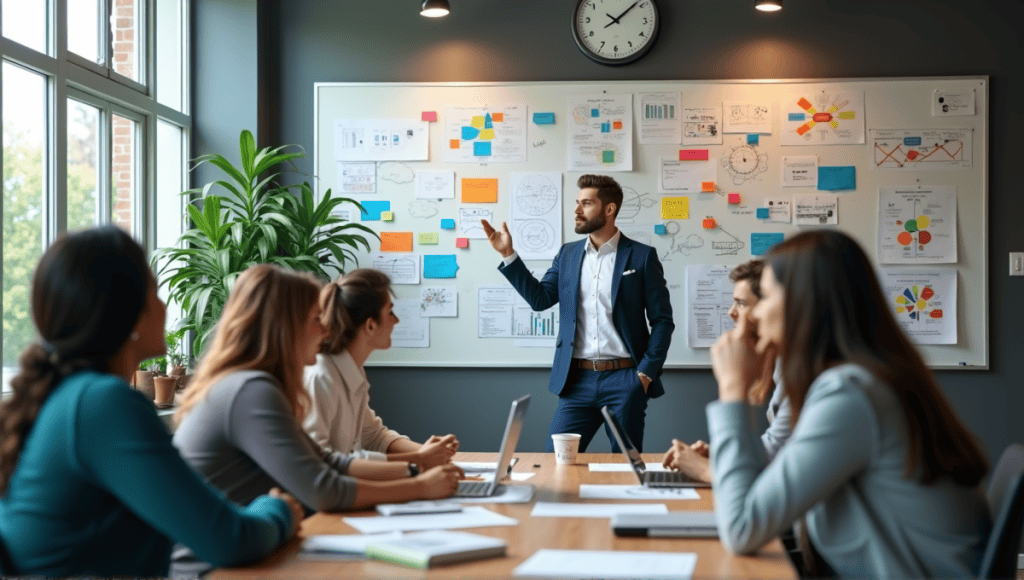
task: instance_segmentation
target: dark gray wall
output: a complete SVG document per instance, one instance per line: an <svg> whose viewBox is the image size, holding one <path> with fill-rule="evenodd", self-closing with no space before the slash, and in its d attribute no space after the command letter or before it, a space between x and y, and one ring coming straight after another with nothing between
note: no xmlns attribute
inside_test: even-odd
<svg viewBox="0 0 1024 580"><path fill-rule="evenodd" d="M320 81L532 81L555 80L808 78L987 74L991 76L990 181L990 371L943 372L938 375L946 392L993 458L1011 441L1024 441L1024 395L1018 378L1024 376L1024 310L1019 307L1024 279L1006 277L1008 250L1024 250L1024 233L1016 225L1023 209L1014 164L1024 156L1024 146L1018 136L1024 133L1024 113L1008 96L1024 94L1020 65L1022 55L1018 26L1024 19L1024 8L1018 0L786 0L784 11L776 14L757 13L751 0L660 0L663 26L657 45L643 60L625 68L608 68L587 60L574 45L569 26L574 0L452 0L453 14L437 21L419 17L417 0L384 0L373 2L302 1L294 2L261 2L260 75L261 142L298 144L313 151L313 83ZM542 450L556 398L547 392L545 370L510 368L495 369L368 369L376 408L391 426L421 439L433 432L455 431L467 450L495 450L509 401L515 394L530 393L534 397L521 450ZM662 451L672 436L690 440L707 437L703 407L717 395L711 371L668 371L665 377L667 394L649 406L646 449ZM239 87L225 87L229 98L252 98ZM197 130L209 134L216 129L197 118ZM608 450L608 443L600 436L591 450ZM196 82L221 82L217 77L197 77ZM301 169L312 173L312 160L307 158Z"/></svg>

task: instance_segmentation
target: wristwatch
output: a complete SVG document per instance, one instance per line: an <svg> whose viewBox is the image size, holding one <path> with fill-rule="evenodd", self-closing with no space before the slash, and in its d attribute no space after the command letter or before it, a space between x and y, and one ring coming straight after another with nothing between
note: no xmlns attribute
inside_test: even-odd
<svg viewBox="0 0 1024 580"><path fill-rule="evenodd" d="M412 478L418 476L421 472L420 467L416 464L411 462L407 464L408 473L408 477Z"/></svg>

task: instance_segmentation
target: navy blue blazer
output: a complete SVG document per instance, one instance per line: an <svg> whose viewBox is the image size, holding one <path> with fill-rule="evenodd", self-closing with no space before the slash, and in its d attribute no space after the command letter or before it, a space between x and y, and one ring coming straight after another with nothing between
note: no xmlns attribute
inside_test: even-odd
<svg viewBox="0 0 1024 580"><path fill-rule="evenodd" d="M652 398L665 394L660 378L674 328L669 294L662 267L654 248L629 239L623 234L618 243L611 291L612 317L616 331L622 339L638 370L652 379L647 392ZM582 263L587 243L585 239L563 245L554 259L551 267L539 282L519 258L507 266L502 263L498 268L534 311L543 311L560 302L560 329L548 389L559 396L565 387L570 368L576 331L576 320Z"/></svg>

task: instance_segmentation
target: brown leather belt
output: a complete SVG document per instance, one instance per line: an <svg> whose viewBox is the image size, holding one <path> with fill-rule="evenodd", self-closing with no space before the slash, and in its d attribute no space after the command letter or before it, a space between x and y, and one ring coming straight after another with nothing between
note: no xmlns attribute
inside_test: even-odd
<svg viewBox="0 0 1024 580"><path fill-rule="evenodd" d="M572 366L587 370L600 371L604 371L615 370L634 367L636 363L630 358L624 358L597 360L593 360L572 358Z"/></svg>

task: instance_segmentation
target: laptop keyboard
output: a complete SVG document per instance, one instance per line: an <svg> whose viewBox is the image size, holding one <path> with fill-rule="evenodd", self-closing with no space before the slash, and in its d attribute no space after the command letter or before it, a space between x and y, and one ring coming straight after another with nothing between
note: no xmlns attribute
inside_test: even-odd
<svg viewBox="0 0 1024 580"><path fill-rule="evenodd" d="M460 481L454 495L461 497L485 497L489 495L489 487L492 482L484 481Z"/></svg>
<svg viewBox="0 0 1024 580"><path fill-rule="evenodd" d="M674 471L650 471L644 473L645 480L649 483L668 483L687 482L692 481L680 472Z"/></svg>

